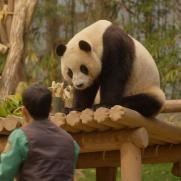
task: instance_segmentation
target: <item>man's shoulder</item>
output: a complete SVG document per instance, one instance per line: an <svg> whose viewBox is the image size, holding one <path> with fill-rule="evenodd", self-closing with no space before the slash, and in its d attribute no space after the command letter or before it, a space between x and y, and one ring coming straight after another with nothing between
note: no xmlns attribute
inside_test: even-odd
<svg viewBox="0 0 181 181"><path fill-rule="evenodd" d="M9 137L9 139L17 139L22 137L23 135L24 137L24 133L21 128L17 128L13 131L12 131Z"/></svg>

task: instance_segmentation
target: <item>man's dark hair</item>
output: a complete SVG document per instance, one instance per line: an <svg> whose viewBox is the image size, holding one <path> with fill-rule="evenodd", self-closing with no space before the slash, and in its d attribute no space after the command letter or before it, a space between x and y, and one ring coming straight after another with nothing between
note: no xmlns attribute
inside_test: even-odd
<svg viewBox="0 0 181 181"><path fill-rule="evenodd" d="M24 91L22 97L23 104L26 108L32 117L33 119L37 120L44 119L48 118L51 106L52 96L51 91L49 90L45 87L41 85L33 85Z"/></svg>

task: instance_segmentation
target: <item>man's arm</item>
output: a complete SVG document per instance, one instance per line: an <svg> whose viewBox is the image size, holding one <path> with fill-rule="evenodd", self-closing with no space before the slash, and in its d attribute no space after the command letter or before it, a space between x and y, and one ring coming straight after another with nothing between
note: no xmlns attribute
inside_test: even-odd
<svg viewBox="0 0 181 181"><path fill-rule="evenodd" d="M78 157L80 149L79 146L76 141L74 141L74 145L75 155L75 159L74 168L76 168L77 160L78 162Z"/></svg>
<svg viewBox="0 0 181 181"><path fill-rule="evenodd" d="M17 174L21 165L27 157L28 151L28 143L27 139L25 135L21 129L16 129L16 130L12 132L8 139L8 142L3 152L0 156L0 181L13 181L14 178Z"/></svg>

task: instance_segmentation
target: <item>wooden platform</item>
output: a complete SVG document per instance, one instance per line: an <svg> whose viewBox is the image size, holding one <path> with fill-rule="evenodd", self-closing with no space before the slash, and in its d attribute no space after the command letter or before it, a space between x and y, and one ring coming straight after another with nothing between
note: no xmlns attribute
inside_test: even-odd
<svg viewBox="0 0 181 181"><path fill-rule="evenodd" d="M61 127L69 132L79 144L81 149L77 168L97 168L97 180L104 181L115 181L115 168L121 165L121 176L123 181L141 180L141 162L146 163L164 163L169 162L176 163L174 167L173 173L178 176L181 176L180 168L181 154L181 128L155 118L146 118L135 111L119 106L115 106L110 109L104 108L99 108L94 113L91 109L87 109L81 112L72 112L67 115L61 113L57 113L50 117L52 122L54 122L57 126ZM12 130L23 125L23 118L13 117L8 118L0 118L0 152L2 151L7 139L7 137ZM177 101L168 101L163 112L181 112L181 100Z"/></svg>

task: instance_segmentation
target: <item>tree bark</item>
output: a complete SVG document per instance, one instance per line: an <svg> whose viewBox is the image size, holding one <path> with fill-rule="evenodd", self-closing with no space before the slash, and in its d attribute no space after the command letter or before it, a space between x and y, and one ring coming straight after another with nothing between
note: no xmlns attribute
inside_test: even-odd
<svg viewBox="0 0 181 181"><path fill-rule="evenodd" d="M6 22L6 31L8 38L9 41L11 27L12 21L13 16L12 15L8 15L10 16L7 16L6 20L5 24ZM8 12L11 12L9 13L13 12L14 8L14 0L8 0L7 8Z"/></svg>
<svg viewBox="0 0 181 181"><path fill-rule="evenodd" d="M24 38L25 32L28 28L29 24L30 24L32 15L35 8L36 3L37 5L37 0L14 0L14 14L11 27L10 36L10 48L8 56L6 62L5 67L2 74L2 78L0 88L0 92L2 95L6 95L11 94L13 93L18 83L21 79L22 74L18 72L22 72L22 65L21 67L24 50Z"/></svg>

